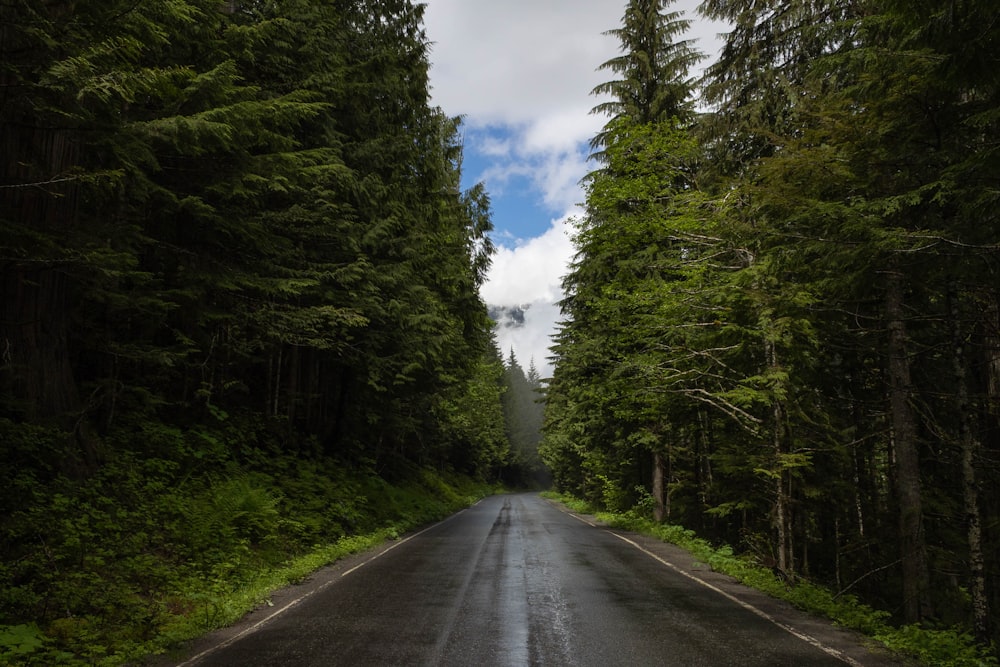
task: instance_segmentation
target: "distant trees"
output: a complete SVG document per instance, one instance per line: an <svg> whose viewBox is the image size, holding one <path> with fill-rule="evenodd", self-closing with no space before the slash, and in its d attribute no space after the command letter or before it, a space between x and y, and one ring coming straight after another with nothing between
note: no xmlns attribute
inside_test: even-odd
<svg viewBox="0 0 1000 667"><path fill-rule="evenodd" d="M502 404L507 440L510 445L511 457L507 465L506 474L507 481L515 485L542 486L548 482L548 476L541 462L538 452L544 413L544 386L532 359L526 372L511 349L504 363Z"/></svg>
<svg viewBox="0 0 1000 667"><path fill-rule="evenodd" d="M813 576L895 612L901 621L967 625L983 641L998 637L996 557L1000 533L997 398L997 258L995 126L1000 88L991 54L1000 32L985 2L947 6L890 2L708 2L702 11L732 24L721 58L709 68L702 91L712 111L694 114L688 97L664 117L646 117L633 92L660 83L663 100L685 85L687 55L644 86L614 82L597 89L613 97L598 109L613 116L594 144L600 167L588 178L587 215L576 238L579 253L569 276L541 452L560 487L623 509L652 493L660 514L738 545L786 573ZM661 28L678 45L665 53L685 54L668 3L630 2L620 31L624 48L612 71L627 71L623 62L648 62L647 40L624 39L655 4Z"/></svg>

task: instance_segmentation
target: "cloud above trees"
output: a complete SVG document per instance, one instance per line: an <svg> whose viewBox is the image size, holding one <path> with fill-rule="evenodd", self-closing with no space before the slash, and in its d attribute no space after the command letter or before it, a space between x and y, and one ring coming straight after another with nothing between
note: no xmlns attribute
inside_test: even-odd
<svg viewBox="0 0 1000 667"><path fill-rule="evenodd" d="M577 206L584 198L579 181L593 166L588 161L589 142L607 119L588 113L599 100L589 92L610 76L596 67L618 54L618 40L602 33L619 25L625 4L603 0L426 0L425 25L431 48L433 102L450 115L462 115L465 120L466 174L472 181L484 181L493 198L525 197L533 210L516 209L517 221L494 218L499 231L516 226L520 233L497 235L499 251L482 294L493 305L528 305L523 328L497 331L505 353L512 344L525 364L532 356L543 375L552 370L544 359L559 315L556 303L562 296L560 283L573 252L566 221L581 214ZM701 50L714 53L718 28L699 20L694 11L698 0L681 0L673 6L697 22L689 36L698 39Z"/></svg>

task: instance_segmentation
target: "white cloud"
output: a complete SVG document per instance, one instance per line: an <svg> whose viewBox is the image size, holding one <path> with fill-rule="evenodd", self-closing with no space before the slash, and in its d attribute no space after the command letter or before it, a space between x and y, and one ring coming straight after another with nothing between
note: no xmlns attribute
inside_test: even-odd
<svg viewBox="0 0 1000 667"><path fill-rule="evenodd" d="M465 116L466 148L490 159L491 164L474 180L484 180L492 197L502 196L515 177L530 181L541 224L584 200L578 183L592 166L587 163L588 143L607 119L588 113L600 100L589 91L614 75L596 68L620 52L616 38L601 34L619 26L626 2L595 0L426 0L425 29L432 46L430 56L433 103L450 115ZM532 357L541 372L551 371L545 359L559 313L555 302L562 298L560 283L573 253L564 218L554 221L536 237L499 251L482 294L493 305L528 305L525 328L497 331L504 353L513 345L524 365ZM685 17L697 21L687 38L699 38L698 48L712 56L716 55L719 27L700 21L694 11L700 0L679 0L669 9L686 11ZM501 227L497 243L511 242Z"/></svg>
<svg viewBox="0 0 1000 667"><path fill-rule="evenodd" d="M542 116L527 125L521 136L521 150L527 154L544 154L569 152L578 150L581 144L588 142L604 124L607 118L589 113L591 106L581 104L576 108L563 110Z"/></svg>
<svg viewBox="0 0 1000 667"><path fill-rule="evenodd" d="M562 298L560 284L573 251L573 245L570 236L570 227L565 217L552 221L548 230L540 236L525 240L514 248L500 247L493 259L487 282L482 289L482 296L489 303L510 305Z"/></svg>
<svg viewBox="0 0 1000 667"><path fill-rule="evenodd" d="M561 282L575 250L570 237L571 227L568 216L552 221L548 230L540 236L526 240L513 248L500 247L494 258L486 283L482 289L482 297L489 305L526 306L524 327L518 328L500 328L497 332L498 343L505 358L512 346L524 368L533 359L536 367L543 376L551 374L551 367L547 360L551 343L550 337L555 331L560 314L557 303L562 297Z"/></svg>
<svg viewBox="0 0 1000 667"><path fill-rule="evenodd" d="M613 75L596 68L620 52L617 39L602 33L619 26L626 2L598 0L426 0L425 27L431 46L431 75L433 100L448 113L465 115L472 126L481 127L491 125L542 128L548 141L565 146L589 139L603 123L602 117L587 114L598 101L589 91ZM714 57L718 49L717 34L721 28L700 19L694 11L700 0L679 0L670 9L685 12L685 17L695 22L687 37L698 40L698 48Z"/></svg>
<svg viewBox="0 0 1000 667"><path fill-rule="evenodd" d="M499 160L487 167L477 179L485 181L491 194L501 194L505 186L513 179L519 177L526 177L534 182L536 169L530 163L523 160L507 159L501 161Z"/></svg>
<svg viewBox="0 0 1000 667"><path fill-rule="evenodd" d="M478 141L478 149L482 154L493 157L500 158L510 156L513 150L513 143L509 136L501 137L488 135Z"/></svg>
<svg viewBox="0 0 1000 667"><path fill-rule="evenodd" d="M564 210L582 203L583 196L580 187L580 180L592 166L587 163L587 154L581 151L571 154L561 154L553 156L546 160L536 173L536 184L542 192L544 202L551 210Z"/></svg>
<svg viewBox="0 0 1000 667"><path fill-rule="evenodd" d="M614 38L603 36L602 32L618 25L623 7L606 0L428 0L425 16L428 36L433 44L431 53L434 101L447 110L468 115L475 123L513 125L533 122L540 117L585 102L589 92L601 79L594 69L614 54L617 48Z"/></svg>
<svg viewBox="0 0 1000 667"><path fill-rule="evenodd" d="M497 342L503 358L507 359L512 348L520 365L526 370L532 362L540 377L547 378L552 376L553 368L548 358L552 344L551 336L556 332L556 325L561 319L560 307L554 302L539 301L530 304L524 313L525 323L522 328L498 328L496 332Z"/></svg>

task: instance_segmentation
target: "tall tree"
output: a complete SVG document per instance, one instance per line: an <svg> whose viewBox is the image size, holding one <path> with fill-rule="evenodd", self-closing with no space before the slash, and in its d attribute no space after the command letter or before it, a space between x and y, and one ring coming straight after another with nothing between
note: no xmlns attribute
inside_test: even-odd
<svg viewBox="0 0 1000 667"><path fill-rule="evenodd" d="M619 40L621 55L605 62L597 69L611 72L621 77L595 86L591 95L611 97L592 108L592 113L610 116L608 123L591 141L594 157L601 161L601 148L614 141L613 129L616 121L626 120L632 124L641 125L675 120L682 122L689 121L693 112L692 93L693 81L689 76L690 69L705 57L694 48L690 40L678 39L690 28L690 20L684 19L681 12L667 11L675 0L631 0L627 5L620 26L604 33Z"/></svg>
<svg viewBox="0 0 1000 667"><path fill-rule="evenodd" d="M558 367L550 387L551 405L544 454L556 469L569 438L557 432L577 420L586 424L586 436L574 446L589 451L606 471L602 488L593 490L607 499L631 497L635 483L643 483L648 464L638 459L650 458L659 514L664 512L664 454L658 440L666 428L662 417L655 416L656 388L636 392L637 404L626 407L608 399L623 395L623 388L656 364L642 359L656 343L635 333L650 334L655 327L643 321L655 312L657 299L632 299L628 296L651 284L662 290L681 283L699 250L698 224L685 221L685 206L678 203L692 187L695 158L686 133L693 117L689 68L701 58L688 41L678 39L690 25L679 13L667 11L672 2L629 1L620 27L607 33L620 39L622 54L600 66L622 77L596 87L592 93L612 97L593 109L612 117L591 144L603 168L587 177L587 215L575 239L578 253L564 285L567 295L561 306L567 318L554 349ZM567 403L557 396L565 391Z"/></svg>

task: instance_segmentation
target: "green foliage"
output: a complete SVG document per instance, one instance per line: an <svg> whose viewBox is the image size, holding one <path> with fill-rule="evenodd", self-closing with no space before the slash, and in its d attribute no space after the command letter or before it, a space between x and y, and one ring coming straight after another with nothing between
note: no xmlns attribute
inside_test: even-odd
<svg viewBox="0 0 1000 667"><path fill-rule="evenodd" d="M9 665L20 664L32 664L32 654L40 652L50 640L41 631L36 624L23 624L14 626L0 625L0 660ZM66 653L58 653L52 657L60 661L72 656Z"/></svg>
<svg viewBox="0 0 1000 667"><path fill-rule="evenodd" d="M117 452L105 462L99 474L80 484L62 477L35 487L36 499L3 520L2 583L0 653L8 664L122 664L234 621L267 598L275 588L301 579L314 569L449 514L490 492L472 479L420 469L394 484L333 459L304 459L293 454L244 451L242 464L234 459L193 473L174 462ZM245 431L244 440L259 438L263 434Z"/></svg>
<svg viewBox="0 0 1000 667"><path fill-rule="evenodd" d="M877 639L893 650L915 657L926 665L945 665L957 667L985 667L1000 664L995 656L986 654L981 647L976 645L974 638L967 633L954 630L930 630L913 625L909 625L896 629L884 629L875 635Z"/></svg>
<svg viewBox="0 0 1000 667"><path fill-rule="evenodd" d="M497 364L490 365L490 321L478 293L491 257L489 197L481 185L462 192L460 122L428 104L428 44L422 28L423 6L407 1L361 4L288 0L268 3L191 0L97 1L45 4L18 0L1 5L0 77L16 95L0 107L0 292L0 435L6 464L0 472L0 656L25 653L30 664L118 664L238 617L288 577L454 510L483 488L449 471L493 479L509 452L502 430Z"/></svg>
<svg viewBox="0 0 1000 667"><path fill-rule="evenodd" d="M511 456L511 443L505 428L503 406L504 387L503 382L504 370L498 354L486 354L481 360L466 383L458 385L435 407L441 421L441 428L451 450L449 461L455 469L486 479L494 480L498 478L503 467L509 464Z"/></svg>
<svg viewBox="0 0 1000 667"><path fill-rule="evenodd" d="M736 555L730 546L716 547L693 531L676 525L654 523L645 516L641 506L625 512L597 512L596 517L607 525L648 535L680 547L690 553L696 561L710 566L713 571L725 574L746 585L792 603L799 609L824 616L841 626L856 630L882 643L893 651L919 660L921 664L982 666L999 664L998 660L968 634L956 629L932 630L911 625L893 627L888 622L890 614L873 609L849 595L838 595L826 588L804 579L791 582L777 576L772 570L762 567L751 557ZM559 501L574 511L586 513L594 512L593 506L570 496L547 492L546 497Z"/></svg>
<svg viewBox="0 0 1000 667"><path fill-rule="evenodd" d="M600 168L587 177L587 213L577 226L575 261L567 278L540 452L559 490L578 495L604 508L683 523L774 566L790 580L806 576L843 593L831 601L802 587L811 607L833 608L848 592L875 608L893 609L894 624L968 629L983 646L995 645L1000 627L990 594L997 582L996 475L998 273L995 177L1000 171L994 137L1000 94L998 69L971 55L966 43L993 49L1000 38L989 2L969 1L958 11L934 3L705 0L701 12L732 25L718 60L708 68L701 92L709 110L692 116L682 74L691 52L678 38L684 25L659 2L629 2L618 30L623 54L604 66L622 77L598 88L613 98L596 108L613 116L593 142ZM844 622L869 629L886 620L875 612Z"/></svg>
<svg viewBox="0 0 1000 667"><path fill-rule="evenodd" d="M690 69L705 57L694 49L689 41L680 39L690 26L690 20L682 18L682 12L668 11L674 0L631 0L626 5L621 26L606 32L620 41L622 54L602 64L599 69L611 71L620 78L598 85L591 94L609 94L611 99L596 106L592 111L610 116L611 120L590 144L594 149L609 147L618 141L615 125L623 120L639 125L653 124L679 118L686 120L692 113L690 101L692 85L688 77ZM594 157L606 161L606 153L598 152Z"/></svg>

